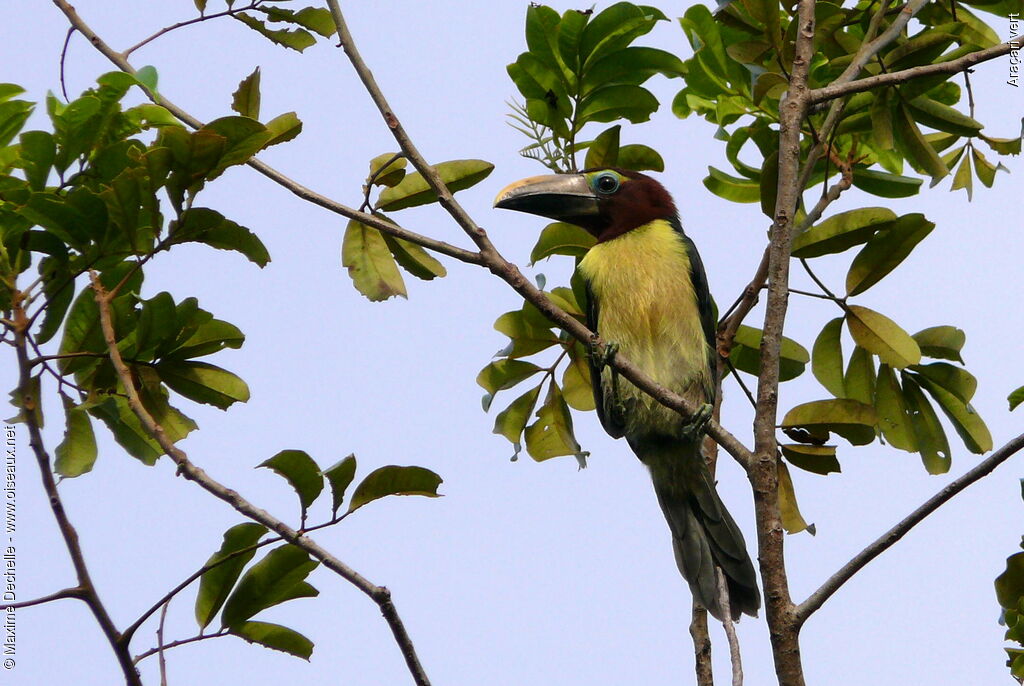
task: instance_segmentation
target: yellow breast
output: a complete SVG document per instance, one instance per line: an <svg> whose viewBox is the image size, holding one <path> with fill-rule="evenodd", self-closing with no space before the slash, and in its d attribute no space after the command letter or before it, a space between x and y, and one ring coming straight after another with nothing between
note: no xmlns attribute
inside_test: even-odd
<svg viewBox="0 0 1024 686"><path fill-rule="evenodd" d="M705 402L710 350L703 332L695 293L690 277L690 262L683 240L666 220L657 220L592 248L578 266L599 305L597 330L604 340L618 344L621 353L636 364L657 382L697 402ZM625 380L619 379L619 395L626 409L627 433L674 433L683 422L677 414L665 408ZM606 399L610 393L610 370L606 369L602 378Z"/></svg>

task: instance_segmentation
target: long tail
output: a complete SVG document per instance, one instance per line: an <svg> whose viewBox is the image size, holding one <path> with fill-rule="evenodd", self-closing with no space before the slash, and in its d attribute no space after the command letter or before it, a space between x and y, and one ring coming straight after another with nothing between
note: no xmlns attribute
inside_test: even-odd
<svg viewBox="0 0 1024 686"><path fill-rule="evenodd" d="M741 532L718 495L697 445L686 442L667 441L631 443L638 456L650 469L656 495L671 530L676 561L681 574L688 583L694 598L719 620L724 619L718 593L715 567L721 568L726 578L732 619L736 620L743 614L756 616L761 603L756 574Z"/></svg>

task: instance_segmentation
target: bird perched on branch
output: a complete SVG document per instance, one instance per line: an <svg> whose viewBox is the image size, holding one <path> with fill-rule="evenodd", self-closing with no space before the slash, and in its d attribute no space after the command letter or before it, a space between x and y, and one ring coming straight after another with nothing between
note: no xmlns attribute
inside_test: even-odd
<svg viewBox="0 0 1024 686"><path fill-rule="evenodd" d="M603 352L591 354L590 367L598 415L605 430L614 438L625 437L633 451L650 472L657 497L671 531L676 561L697 602L721 620L723 616L715 569L723 571L733 620L744 613L756 616L760 601L756 575L741 533L719 497L701 451L704 428L710 416L716 388L715 329L713 307L702 262L693 243L683 230L673 200L661 184L646 175L620 169L591 169L580 173L532 177L513 183L499 193L494 207L516 210L578 225L598 239L577 267L588 289L587 321L589 328L608 342ZM608 363L619 351L655 381L686 398L701 410L687 421L618 375Z"/></svg>

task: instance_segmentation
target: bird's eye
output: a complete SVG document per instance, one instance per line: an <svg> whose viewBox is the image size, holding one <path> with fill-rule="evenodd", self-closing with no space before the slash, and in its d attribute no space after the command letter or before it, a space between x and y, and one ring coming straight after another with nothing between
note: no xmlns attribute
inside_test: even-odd
<svg viewBox="0 0 1024 686"><path fill-rule="evenodd" d="M616 174L610 173L605 173L598 176L594 182L595 189L600 193L605 194L611 194L618 190L620 182Z"/></svg>

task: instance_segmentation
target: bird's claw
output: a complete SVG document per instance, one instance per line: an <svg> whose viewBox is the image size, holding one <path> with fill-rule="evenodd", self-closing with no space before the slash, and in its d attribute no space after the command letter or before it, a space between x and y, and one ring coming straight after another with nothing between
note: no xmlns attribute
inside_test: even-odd
<svg viewBox="0 0 1024 686"><path fill-rule="evenodd" d="M598 370L602 371L605 367L609 366L619 350L619 344L612 342L606 342L603 347L603 351L599 351L597 343L591 343L591 357Z"/></svg>
<svg viewBox="0 0 1024 686"><path fill-rule="evenodd" d="M703 403L689 420L683 425L682 430L683 437L689 440L696 440L701 437L706 429L707 423L711 419L713 412L713 408L711 404Z"/></svg>

